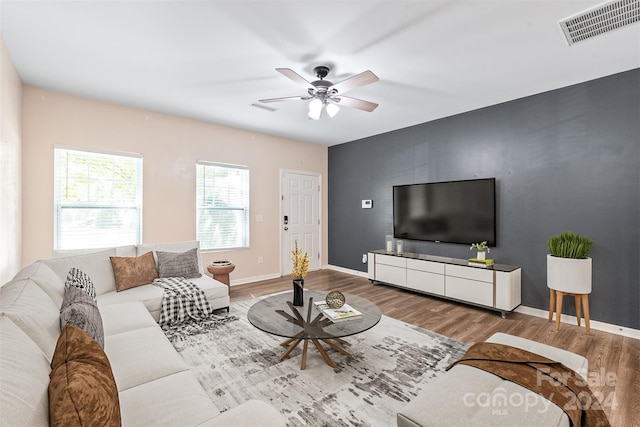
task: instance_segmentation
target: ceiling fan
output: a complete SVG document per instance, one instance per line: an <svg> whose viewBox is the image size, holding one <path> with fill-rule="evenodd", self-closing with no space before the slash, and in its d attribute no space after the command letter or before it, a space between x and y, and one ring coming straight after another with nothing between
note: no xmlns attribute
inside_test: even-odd
<svg viewBox="0 0 640 427"><path fill-rule="evenodd" d="M318 80L310 82L291 69L287 68L276 68L276 70L291 80L304 86L307 90L308 95L304 96L296 96L266 99L259 100L259 102L266 103L293 100L311 100L309 103L309 118L315 120L319 120L324 109L330 117L334 117L340 109L340 106L344 106L358 109L369 112L373 111L379 104L342 95L344 93L350 90L373 83L379 80L377 76L372 72L368 70L335 84L329 81L323 79L328 75L330 68L326 66L318 66L313 69L318 79Z"/></svg>

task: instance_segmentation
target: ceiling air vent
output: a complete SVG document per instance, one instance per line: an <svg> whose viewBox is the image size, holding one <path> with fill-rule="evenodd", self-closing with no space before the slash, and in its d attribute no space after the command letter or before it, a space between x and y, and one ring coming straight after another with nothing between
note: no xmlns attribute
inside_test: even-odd
<svg viewBox="0 0 640 427"><path fill-rule="evenodd" d="M640 0L621 0L607 2L587 11L560 21L560 25L564 33L569 45L594 37L625 26L640 21Z"/></svg>

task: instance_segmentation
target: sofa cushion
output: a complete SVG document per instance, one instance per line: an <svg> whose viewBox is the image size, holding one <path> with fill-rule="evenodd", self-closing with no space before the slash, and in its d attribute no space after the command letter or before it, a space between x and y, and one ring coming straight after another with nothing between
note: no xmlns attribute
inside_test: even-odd
<svg viewBox="0 0 640 427"><path fill-rule="evenodd" d="M61 279L65 279L70 269L74 267L80 269L90 277L95 285L96 295L98 295L115 290L115 281L112 267L109 256L116 256L116 251L114 247L103 251L82 255L64 257L47 259L41 261L50 267Z"/></svg>
<svg viewBox="0 0 640 427"><path fill-rule="evenodd" d="M124 425L139 426L194 426L213 419L219 412L190 370L180 372L165 376L125 390L120 393L122 420Z"/></svg>
<svg viewBox="0 0 640 427"><path fill-rule="evenodd" d="M69 271L65 283L65 290L70 287L75 287L80 289L89 296L92 300L96 301L96 293L94 285L90 277L85 273L81 270L73 266Z"/></svg>
<svg viewBox="0 0 640 427"><path fill-rule="evenodd" d="M158 276L155 261L152 253L148 253L137 257L110 257L111 262L115 278L116 290L118 292L135 287L152 283Z"/></svg>
<svg viewBox="0 0 640 427"><path fill-rule="evenodd" d="M49 416L51 426L121 426L121 417L118 392L109 361L104 352L94 339L81 329L71 325L66 325L62 331L58 340L52 363L51 379L48 387L49 399Z"/></svg>
<svg viewBox="0 0 640 427"><path fill-rule="evenodd" d="M61 305L64 292L64 278L60 278L48 265L41 261L36 261L20 270L15 276L13 280L22 279L31 279L44 291L45 291L58 307Z"/></svg>
<svg viewBox="0 0 640 427"><path fill-rule="evenodd" d="M115 291L99 295L97 299L98 306L102 311L102 308L108 305L118 304L132 302L141 302L146 306L149 311L153 311L160 310L163 293L162 289L153 285L143 285L137 287L131 288L123 292L117 292Z"/></svg>
<svg viewBox="0 0 640 427"><path fill-rule="evenodd" d="M1 417L0 424L4 426L24 426L37 427L49 425L48 412L49 407L47 389L49 383L50 363L36 343L20 328L5 315L0 314L0 411Z"/></svg>
<svg viewBox="0 0 640 427"><path fill-rule="evenodd" d="M142 302L126 302L124 303L107 305L100 308L100 312L103 320L105 336L113 335L138 329L153 327L157 327L157 323Z"/></svg>
<svg viewBox="0 0 640 427"><path fill-rule="evenodd" d="M196 240L192 241L176 242L168 243L146 244L139 244L137 247L137 254L138 256L148 252L158 251L171 252L184 252L194 248L197 248L197 256L199 272L204 275L204 270L201 261L200 242ZM157 256L156 258L156 264L157 262Z"/></svg>
<svg viewBox="0 0 640 427"><path fill-rule="evenodd" d="M8 317L34 341L50 361L60 332L60 306L53 301L43 289L30 279L16 279L0 287L0 311Z"/></svg>
<svg viewBox="0 0 640 427"><path fill-rule="evenodd" d="M95 301L82 290L74 286L65 289L64 297L60 312L60 326L62 330L66 324L71 324L83 330L96 340L101 347L104 348L104 332L102 319Z"/></svg>
<svg viewBox="0 0 640 427"><path fill-rule="evenodd" d="M203 275L199 272L198 257L198 252L197 248L194 248L185 252L172 252L156 251L158 270L159 277L164 278L172 277L195 278L201 277Z"/></svg>
<svg viewBox="0 0 640 427"><path fill-rule="evenodd" d="M105 336L105 352L111 362L113 372L119 392L159 378L190 369L168 340L158 325L156 323L153 327L138 329L111 335Z"/></svg>

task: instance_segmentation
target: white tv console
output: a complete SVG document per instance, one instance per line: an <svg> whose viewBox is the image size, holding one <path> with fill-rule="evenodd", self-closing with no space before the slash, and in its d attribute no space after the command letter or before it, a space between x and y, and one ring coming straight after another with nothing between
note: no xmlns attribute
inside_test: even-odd
<svg viewBox="0 0 640 427"><path fill-rule="evenodd" d="M482 307L501 312L503 318L521 304L521 267L500 264L496 264L488 268L469 266L468 260L411 253L399 254L382 250L368 252L368 277L372 283L379 282Z"/></svg>

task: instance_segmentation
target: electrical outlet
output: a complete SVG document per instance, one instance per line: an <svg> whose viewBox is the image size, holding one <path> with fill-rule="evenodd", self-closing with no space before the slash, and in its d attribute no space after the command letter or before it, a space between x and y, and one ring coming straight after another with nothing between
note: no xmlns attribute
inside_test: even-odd
<svg viewBox="0 0 640 427"><path fill-rule="evenodd" d="M262 264L263 262L263 258L264 257L260 256L258 258L258 264Z"/></svg>
<svg viewBox="0 0 640 427"><path fill-rule="evenodd" d="M362 263L365 264L367 263L367 255L366 253L362 255Z"/></svg>

